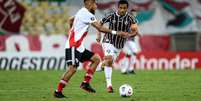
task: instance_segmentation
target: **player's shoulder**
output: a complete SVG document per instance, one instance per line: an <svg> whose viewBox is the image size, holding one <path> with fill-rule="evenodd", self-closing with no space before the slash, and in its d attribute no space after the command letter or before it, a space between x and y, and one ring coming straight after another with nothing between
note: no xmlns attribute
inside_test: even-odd
<svg viewBox="0 0 201 101"><path fill-rule="evenodd" d="M79 16L95 16L84 7L80 9L77 14Z"/></svg>
<svg viewBox="0 0 201 101"><path fill-rule="evenodd" d="M134 17L131 13L127 13L127 15L128 17L133 19Z"/></svg>
<svg viewBox="0 0 201 101"><path fill-rule="evenodd" d="M133 13L127 13L127 15L130 19L136 23L138 23L137 18L136 17L131 14Z"/></svg>
<svg viewBox="0 0 201 101"><path fill-rule="evenodd" d="M106 17L110 17L116 14L115 13L114 11L111 11L106 13L105 14Z"/></svg>

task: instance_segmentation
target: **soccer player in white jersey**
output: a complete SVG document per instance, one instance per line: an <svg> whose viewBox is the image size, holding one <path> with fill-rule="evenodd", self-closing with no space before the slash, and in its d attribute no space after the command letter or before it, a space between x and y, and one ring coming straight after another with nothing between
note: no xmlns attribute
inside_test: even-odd
<svg viewBox="0 0 201 101"><path fill-rule="evenodd" d="M135 74L134 68L134 64L136 59L136 53L137 55L140 51L140 48L137 42L136 37L130 37L132 38L128 38L125 43L123 50L124 54L125 52L125 57L121 60L119 64L120 64L121 73L124 74ZM136 23L133 27L132 25L133 29L138 30L138 27ZM137 31L138 39L140 36L139 31Z"/></svg>
<svg viewBox="0 0 201 101"><path fill-rule="evenodd" d="M107 90L109 93L113 93L112 80L112 71L113 63L116 59L120 52L123 48L128 37L127 38L120 36L115 35L107 33L104 36L102 45L104 53L104 59L102 63L104 66L104 70L106 81L106 86ZM109 29L114 30L128 32L129 34L129 38L132 37L136 36L138 34L136 29L133 29L136 23L132 16L127 12L129 7L129 4L127 0L120 0L118 3L118 10L115 12L113 12L107 16L103 18L100 22L102 25L106 23L110 24L109 25ZM101 37L100 39L101 35L99 34L98 33L97 41L100 41Z"/></svg>
<svg viewBox="0 0 201 101"><path fill-rule="evenodd" d="M119 32L112 30L109 29L101 25L96 19L94 15L95 11L97 7L96 2L95 0L84 0L84 7L79 10L76 14L75 16L70 19L70 25L72 26L66 43L66 52L65 50L66 58L66 62L68 66L68 70L64 73L59 83L58 84L56 91L54 92L54 96L58 98L63 98L65 97L62 92L64 87L67 85L70 79L74 74L76 72L78 65L79 67L79 62L91 61L92 63L87 71L83 81L80 86L80 88L86 91L91 93L95 93L96 91L90 86L90 82L96 69L96 68L100 61L100 57L92 52L86 49L83 45L83 40L86 36L88 32L89 25L91 25L97 29L98 31L107 33L114 34L125 37L129 37L128 33L124 32Z"/></svg>

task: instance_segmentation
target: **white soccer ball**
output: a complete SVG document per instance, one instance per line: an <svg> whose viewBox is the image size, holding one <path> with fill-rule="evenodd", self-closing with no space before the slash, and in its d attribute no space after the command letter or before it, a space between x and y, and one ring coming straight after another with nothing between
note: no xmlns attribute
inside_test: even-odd
<svg viewBox="0 0 201 101"><path fill-rule="evenodd" d="M122 84L124 85L120 86L119 91L120 96L124 97L128 97L132 96L133 92L133 90L131 86L127 84Z"/></svg>

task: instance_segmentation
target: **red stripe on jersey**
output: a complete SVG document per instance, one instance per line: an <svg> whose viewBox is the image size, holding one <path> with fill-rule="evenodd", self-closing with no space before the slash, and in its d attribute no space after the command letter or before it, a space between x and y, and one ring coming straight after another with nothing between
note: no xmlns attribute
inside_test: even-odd
<svg viewBox="0 0 201 101"><path fill-rule="evenodd" d="M69 39L70 43L69 41L70 47L71 49L72 45L73 47L75 43L74 42L74 35L75 33L73 29L72 30L70 35L69 33L70 41Z"/></svg>
<svg viewBox="0 0 201 101"><path fill-rule="evenodd" d="M75 38L75 33L73 29L71 32L70 38L69 42L70 40L69 45L70 43L70 48L72 48L72 46L75 46L75 48L79 47L81 44L83 40L86 36L88 33L86 31L79 40L75 42L74 36Z"/></svg>

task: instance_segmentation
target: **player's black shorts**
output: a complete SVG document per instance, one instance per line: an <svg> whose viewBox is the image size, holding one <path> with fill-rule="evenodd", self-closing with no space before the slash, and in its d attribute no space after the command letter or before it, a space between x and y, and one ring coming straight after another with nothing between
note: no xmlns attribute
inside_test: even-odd
<svg viewBox="0 0 201 101"><path fill-rule="evenodd" d="M65 59L68 66L71 65L75 65L73 66L78 67L79 66L79 62L81 62L90 61L90 60L94 54L94 53L86 49L82 52L80 52L77 50L75 49L77 48L67 48L65 51Z"/></svg>

